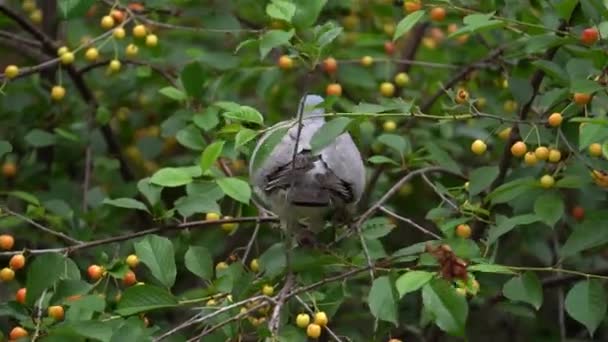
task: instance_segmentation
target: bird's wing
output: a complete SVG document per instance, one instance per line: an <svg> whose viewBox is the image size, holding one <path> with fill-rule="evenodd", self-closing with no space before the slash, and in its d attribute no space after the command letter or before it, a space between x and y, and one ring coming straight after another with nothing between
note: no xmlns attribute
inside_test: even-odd
<svg viewBox="0 0 608 342"><path fill-rule="evenodd" d="M352 199L351 203L357 202L361 197L364 190L365 182L365 168L359 151L348 132L338 136L336 140L321 151L321 157L328 169L332 172L336 179L332 184L336 184L335 190L344 193L343 187L346 185L352 195Z"/></svg>

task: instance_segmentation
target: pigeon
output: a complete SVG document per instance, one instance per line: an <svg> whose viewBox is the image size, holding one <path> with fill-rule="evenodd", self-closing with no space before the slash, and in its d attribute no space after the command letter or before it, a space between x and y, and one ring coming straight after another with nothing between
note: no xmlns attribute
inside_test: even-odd
<svg viewBox="0 0 608 342"><path fill-rule="evenodd" d="M365 169L360 152L347 132L340 135L332 142L316 153L312 151L311 140L316 132L325 124L324 110L316 107L325 100L319 95L306 95L301 99L298 113L302 110L302 125L296 154L294 159L294 151L298 134L297 120L284 121L273 126L259 141L252 154L250 166L250 176L254 194L265 208L277 215L284 229L292 230L301 225L307 226L312 233L318 233L324 228L328 216L334 221L346 222L355 212L357 203L361 198L365 184ZM271 136L280 129L288 130L262 161L256 160Z"/></svg>

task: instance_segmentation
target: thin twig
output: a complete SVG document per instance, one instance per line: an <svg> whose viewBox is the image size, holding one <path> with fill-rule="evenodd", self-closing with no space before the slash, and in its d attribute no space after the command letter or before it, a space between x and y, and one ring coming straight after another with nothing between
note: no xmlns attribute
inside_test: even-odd
<svg viewBox="0 0 608 342"><path fill-rule="evenodd" d="M382 207L381 205L380 210L388 215L393 217L398 220L402 221L410 225L419 230L423 233L431 236L435 238L436 239L440 240L441 238L440 236L430 231L408 218L401 216L394 212L383 206Z"/></svg>
<svg viewBox="0 0 608 342"><path fill-rule="evenodd" d="M9 256L22 253L35 254L58 253L65 253L70 254L74 252L99 246L112 243L124 241L151 234L187 229L198 229L206 227L215 226L225 223L266 222L275 222L279 219L275 217L240 217L238 218L228 218L217 220L208 220L187 222L166 226L155 227L125 234L97 240L86 242L80 242L74 245L60 248L38 249L16 251L0 252L0 256Z"/></svg>
<svg viewBox="0 0 608 342"><path fill-rule="evenodd" d="M59 238L71 244L77 245L83 243L83 241L78 240L71 237L63 233L56 231L44 226L25 216L11 210L6 207L2 207L2 211L3 211L24 221L30 224L36 228L44 232L45 233L50 234Z"/></svg>
<svg viewBox="0 0 608 342"><path fill-rule="evenodd" d="M256 221L255 227L251 237L247 245L244 253L242 259L241 259L243 264L246 265L247 258L248 258L250 254L258 234L261 225L260 220ZM266 212L263 208L259 207L258 206L258 210L260 217L265 217L267 216Z"/></svg>
<svg viewBox="0 0 608 342"><path fill-rule="evenodd" d="M273 335L277 335L279 333L280 321L280 313L282 308L288 299L287 294L291 289L294 283L294 276L291 272L287 274L285 283L277 296L276 303L272 312L271 317L268 323L268 327L270 331Z"/></svg>
<svg viewBox="0 0 608 342"><path fill-rule="evenodd" d="M35 342L39 336L42 322L42 312L43 302L47 292L46 288L41 295L38 301L37 306L36 323L35 330L31 340L33 342Z"/></svg>
<svg viewBox="0 0 608 342"><path fill-rule="evenodd" d="M459 207L443 194L432 181L428 178L426 174L422 174L422 178L433 190L439 197L451 207L458 212L460 211Z"/></svg>

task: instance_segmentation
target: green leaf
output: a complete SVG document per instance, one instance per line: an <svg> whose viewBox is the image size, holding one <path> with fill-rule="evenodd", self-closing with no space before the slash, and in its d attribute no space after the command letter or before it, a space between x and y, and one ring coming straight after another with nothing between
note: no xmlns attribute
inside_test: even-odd
<svg viewBox="0 0 608 342"><path fill-rule="evenodd" d="M413 271L409 271L401 275L396 281L395 285L401 299L405 294L416 291L426 284L434 277L434 273L425 271L419 271L415 270Z"/></svg>
<svg viewBox="0 0 608 342"><path fill-rule="evenodd" d="M534 272L527 272L522 275L514 277L504 284L503 289L503 293L505 297L512 301L521 301L532 305L537 310L541 307L543 300L542 284Z"/></svg>
<svg viewBox="0 0 608 342"><path fill-rule="evenodd" d="M260 39L259 49L260 55L260 59L264 59L270 51L274 48L282 46L290 46L291 44L289 43L291 39L294 35L295 31L293 29L289 31L277 30L271 30L264 33Z"/></svg>
<svg viewBox="0 0 608 342"><path fill-rule="evenodd" d="M537 198L534 204L534 211L537 216L545 223L549 226L552 227L558 222L563 215L565 208L563 200L559 194L555 192L547 192Z"/></svg>
<svg viewBox="0 0 608 342"><path fill-rule="evenodd" d="M459 336L464 336L464 331L468 313L468 306L465 298L457 294L455 289L446 281L442 279L434 279L423 286L422 295L424 308L432 315L433 319L439 328L452 335Z"/></svg>
<svg viewBox="0 0 608 342"><path fill-rule="evenodd" d="M111 199L107 198L102 202L105 204L117 207L123 208L140 210L144 211L149 212L149 211L145 204L137 200L130 198L123 198Z"/></svg>
<svg viewBox="0 0 608 342"><path fill-rule="evenodd" d="M490 19L494 16L494 12L485 14L478 13L467 15L464 19L463 17L463 22L465 25L464 29L469 33L478 32L495 28L498 28L506 25L506 23L500 20L496 20Z"/></svg>
<svg viewBox="0 0 608 342"><path fill-rule="evenodd" d="M398 324L398 314L396 296L389 277L383 276L374 280L368 297L368 301L371 313L376 319L384 321L391 322L397 326Z"/></svg>
<svg viewBox="0 0 608 342"><path fill-rule="evenodd" d="M579 149L584 149L588 147L592 143L598 142L608 138L608 128L603 125L591 123L588 123L584 125L580 125L579 130Z"/></svg>
<svg viewBox="0 0 608 342"><path fill-rule="evenodd" d="M604 215L598 219L587 219L581 223L574 226L574 230L560 249L560 255L564 258L572 256L584 250L602 245L608 242L608 229L605 229L606 215Z"/></svg>
<svg viewBox="0 0 608 342"><path fill-rule="evenodd" d="M96 111L96 120L99 124L104 125L108 123L109 123L112 118L112 112L105 106L99 106Z"/></svg>
<svg viewBox="0 0 608 342"><path fill-rule="evenodd" d="M367 161L372 164L392 164L396 166L399 166L399 163L385 156L381 155L375 155L373 156L369 157Z"/></svg>
<svg viewBox="0 0 608 342"><path fill-rule="evenodd" d="M221 140L208 145L202 153L200 161L200 166L203 173L211 168L211 167L221 155L223 148L225 142Z"/></svg>
<svg viewBox="0 0 608 342"><path fill-rule="evenodd" d="M197 128L192 125L190 125L178 131L176 135L176 140L182 145L190 149L198 151L202 151L205 147L205 142L201 133Z"/></svg>
<svg viewBox="0 0 608 342"><path fill-rule="evenodd" d="M565 308L567 313L575 320L584 325L592 336L597 328L605 317L607 309L606 296L601 281L594 279L588 279L577 283L569 291L565 299Z"/></svg>
<svg viewBox="0 0 608 342"><path fill-rule="evenodd" d="M488 200L493 204L497 204L507 202L512 200L522 195L528 191L535 188L537 185L537 181L530 177L525 177L503 184L492 191L486 198Z"/></svg>
<svg viewBox="0 0 608 342"><path fill-rule="evenodd" d="M163 188L157 185L150 183L150 178L144 178L137 182L137 187L140 193L144 195L144 196L152 206L156 205L160 201L161 193Z"/></svg>
<svg viewBox="0 0 608 342"><path fill-rule="evenodd" d="M49 146L56 144L56 136L48 132L38 129L33 129L24 137L25 141L30 145L37 148Z"/></svg>
<svg viewBox="0 0 608 342"><path fill-rule="evenodd" d="M544 60L540 60L532 62L533 65L542 70L551 78L561 84L568 84L569 80L568 76L565 70L556 63L550 61Z"/></svg>
<svg viewBox="0 0 608 342"><path fill-rule="evenodd" d="M467 267L467 271L474 272L491 273L510 274L514 274L515 272L505 266L497 264L477 264Z"/></svg>
<svg viewBox="0 0 608 342"><path fill-rule="evenodd" d="M598 82L590 80L584 79L575 79L571 81L570 88L571 92L577 92L591 94L604 89Z"/></svg>
<svg viewBox="0 0 608 342"><path fill-rule="evenodd" d="M219 112L218 108L214 106L210 106L201 113L195 114L192 118L193 123L198 127L208 132L214 128L219 124L218 112Z"/></svg>
<svg viewBox="0 0 608 342"><path fill-rule="evenodd" d="M206 75L203 68L199 62L193 62L186 65L182 70L180 76L181 82L188 95L195 99L200 99L204 92L204 87ZM173 98L179 101L179 98Z"/></svg>
<svg viewBox="0 0 608 342"><path fill-rule="evenodd" d="M11 144L8 141L0 140L0 156L1 158L4 154L12 152L13 148Z"/></svg>
<svg viewBox="0 0 608 342"><path fill-rule="evenodd" d="M171 86L167 86L169 87L160 88L159 93L167 97L176 101L182 101L186 100L187 97L185 93L181 90Z"/></svg>
<svg viewBox="0 0 608 342"><path fill-rule="evenodd" d="M313 153L316 154L320 152L324 148L334 142L336 138L340 135L344 133L349 124L351 123L352 119L344 117L339 117L325 123L322 127L317 130L312 137L310 142Z"/></svg>
<svg viewBox="0 0 608 342"><path fill-rule="evenodd" d="M408 153L410 149L410 145L408 141L402 136L394 134L383 134L377 137L377 141L395 150L402 155Z"/></svg>
<svg viewBox="0 0 608 342"><path fill-rule="evenodd" d="M247 204L249 203L251 196L251 189L248 182L242 180L238 178L230 177L220 178L216 179L217 183L225 194L234 199L242 203Z"/></svg>
<svg viewBox="0 0 608 342"><path fill-rule="evenodd" d="M51 253L35 257L27 271L26 286L27 292L26 301L28 305L34 304L39 298L44 291L52 286L61 279L80 279L80 273L72 260L69 259L60 254L54 253ZM74 268L76 268L76 272L74 275Z"/></svg>
<svg viewBox="0 0 608 342"><path fill-rule="evenodd" d="M165 187L175 187L182 186L188 184L192 182L192 176L185 170L181 168L175 168L170 167L166 168L163 168L154 173L150 179L150 183Z"/></svg>
<svg viewBox="0 0 608 342"><path fill-rule="evenodd" d="M187 196L180 197L174 204L177 211L184 217L189 217L196 213L211 213L209 212L217 213L221 212L220 208L216 202L205 193L199 193L195 194L191 194Z"/></svg>
<svg viewBox="0 0 608 342"><path fill-rule="evenodd" d="M298 28L302 29L307 28L315 24L323 8L326 4L328 0L293 0L296 6L296 12L292 20L293 24Z"/></svg>
<svg viewBox="0 0 608 342"><path fill-rule="evenodd" d="M292 3L286 0L272 0L272 2L266 6L266 14L272 18L286 21L286 22L290 23L296 11L296 6Z"/></svg>
<svg viewBox="0 0 608 342"><path fill-rule="evenodd" d="M417 22L424 16L425 12L426 11L420 10L409 14L405 17L397 24L393 37L393 41L395 41L402 36L412 29Z"/></svg>
<svg viewBox="0 0 608 342"><path fill-rule="evenodd" d="M239 149L238 148L245 145L252 140L258 135L258 132L247 128L243 128L236 134L235 141L235 148Z"/></svg>
<svg viewBox="0 0 608 342"><path fill-rule="evenodd" d="M343 29L342 27L334 27L330 29L321 34L317 40L317 44L318 44L320 48L322 48L328 45L332 42L342 33Z"/></svg>
<svg viewBox="0 0 608 342"><path fill-rule="evenodd" d="M136 254L140 259L150 270L153 276L169 289L175 282L176 274L176 265L174 255L174 250L172 242L167 238L154 235L149 235L134 244L134 247Z"/></svg>
<svg viewBox="0 0 608 342"><path fill-rule="evenodd" d="M213 276L213 261L210 252L206 248L198 246L190 246L185 255L184 260L186 268L191 272L196 275L203 279L211 280Z"/></svg>
<svg viewBox="0 0 608 342"><path fill-rule="evenodd" d="M155 286L146 284L142 285L138 285L127 288L123 293L115 313L126 316L157 309L174 307L178 305L178 301L170 292L165 289Z"/></svg>
<svg viewBox="0 0 608 342"><path fill-rule="evenodd" d="M273 277L281 273L285 269L286 265L286 259L285 254L284 243L278 242L270 247L260 256L259 261L261 270L264 271L264 275L268 277Z"/></svg>
<svg viewBox="0 0 608 342"><path fill-rule="evenodd" d="M478 168L472 171L469 176L469 187L468 191L471 196L476 196L491 185L494 180L498 175L500 169L496 166L487 166Z"/></svg>
<svg viewBox="0 0 608 342"><path fill-rule="evenodd" d="M264 119L261 113L254 108L247 106L240 106L238 109L229 111L222 114L225 118L234 120L239 121L257 123L255 124L263 125Z"/></svg>
<svg viewBox="0 0 608 342"><path fill-rule="evenodd" d="M59 10L58 12L61 16L62 19L70 19L78 17L82 17L90 8L94 4L95 0L58 0L57 5Z"/></svg>
<svg viewBox="0 0 608 342"><path fill-rule="evenodd" d="M31 204L38 206L40 205L40 203L37 197L27 192L21 191L12 191L7 193L10 196L18 198L23 200Z"/></svg>
<svg viewBox="0 0 608 342"><path fill-rule="evenodd" d="M458 174L462 173L459 165L446 151L441 148L433 142L429 141L425 145L425 147L429 153L429 158L434 161L441 166L449 170Z"/></svg>
<svg viewBox="0 0 608 342"><path fill-rule="evenodd" d="M395 227L395 226L388 218L384 217L376 217L365 221L361 228L363 236L368 239L376 239L384 236L390 233Z"/></svg>
<svg viewBox="0 0 608 342"><path fill-rule="evenodd" d="M516 227L520 225L527 225L540 220L540 218L534 214L525 214L518 216L508 218L498 215L496 220L497 224L496 226L491 226L488 235L487 244L492 244L496 241L503 235L509 232Z"/></svg>
<svg viewBox="0 0 608 342"><path fill-rule="evenodd" d="M49 333L50 336L58 336L60 337L59 341L79 341L85 338L97 341L109 342L115 329L117 329L121 322L118 320L98 321L78 320L66 321L60 323L52 329Z"/></svg>

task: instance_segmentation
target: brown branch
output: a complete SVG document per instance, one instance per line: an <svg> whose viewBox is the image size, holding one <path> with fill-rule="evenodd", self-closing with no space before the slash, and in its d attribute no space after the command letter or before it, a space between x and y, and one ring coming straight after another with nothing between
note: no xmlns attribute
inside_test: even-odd
<svg viewBox="0 0 608 342"><path fill-rule="evenodd" d="M408 40L405 45L405 47L402 51L401 56L401 60L410 61L414 61L416 53L420 45L427 27L429 26L429 22L424 23L418 24L412 29ZM411 67L412 63L405 63L401 64L398 71L401 72L408 72Z"/></svg>
<svg viewBox="0 0 608 342"><path fill-rule="evenodd" d="M216 220L211 220L195 221L165 226L160 226L125 234L97 240L76 244L71 246L58 248L40 249L4 252L0 252L0 256L9 256L22 253L29 254L63 253L70 254L78 251L112 243L124 241L151 234L187 229L198 229L211 226L216 226L225 223L267 222L275 222L279 220L275 217L240 217L235 218Z"/></svg>

